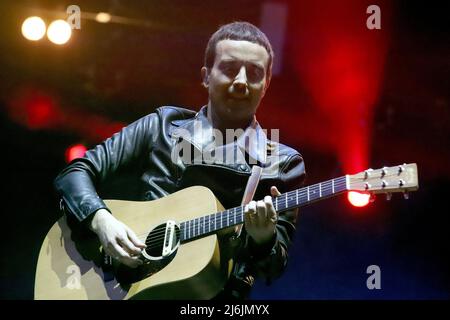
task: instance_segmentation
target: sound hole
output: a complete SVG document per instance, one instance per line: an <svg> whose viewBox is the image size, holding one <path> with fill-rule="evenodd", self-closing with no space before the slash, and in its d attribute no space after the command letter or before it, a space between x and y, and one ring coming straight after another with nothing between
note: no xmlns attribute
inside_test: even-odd
<svg viewBox="0 0 450 320"><path fill-rule="evenodd" d="M148 235L145 242L146 246L145 251L148 255L155 258L159 258L163 256L163 250L165 246L167 247L169 243L169 239L166 236L167 228L167 224L165 223L158 226L151 231ZM180 232L179 228L175 224L175 231L173 234L171 250L175 248L179 241L180 237Z"/></svg>

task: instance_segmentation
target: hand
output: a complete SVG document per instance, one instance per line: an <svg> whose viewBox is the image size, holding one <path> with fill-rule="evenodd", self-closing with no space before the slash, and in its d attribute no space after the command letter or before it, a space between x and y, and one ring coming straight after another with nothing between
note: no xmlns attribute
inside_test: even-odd
<svg viewBox="0 0 450 320"><path fill-rule="evenodd" d="M256 244L263 244L271 240L275 232L275 227L277 222L278 216L273 205L271 196L266 196L263 201L251 201L244 209L244 224L248 234L252 237ZM275 186L271 186L271 195L275 197L281 194Z"/></svg>
<svg viewBox="0 0 450 320"><path fill-rule="evenodd" d="M132 230L114 217L105 209L100 209L95 214L91 222L91 230L97 234L105 252L122 263L130 267L134 268L144 263L139 259L142 249L146 247L145 244L140 241Z"/></svg>

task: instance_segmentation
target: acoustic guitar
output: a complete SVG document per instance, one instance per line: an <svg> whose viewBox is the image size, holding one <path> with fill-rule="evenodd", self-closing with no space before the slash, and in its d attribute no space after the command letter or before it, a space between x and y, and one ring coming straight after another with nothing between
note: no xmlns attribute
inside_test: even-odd
<svg viewBox="0 0 450 320"><path fill-rule="evenodd" d="M130 268L118 262L105 254L95 234L85 228L78 227L65 216L61 218L53 225L43 241L38 259L35 282L35 299L208 299L214 297L223 287L230 275L233 263L221 235L244 221L242 206L225 210L210 190L201 186L193 186L154 201L135 201L105 200L107 205L116 217L130 227L147 245L140 257L144 263L137 268ZM373 170L369 169L354 175L347 175L285 193L273 199L275 210L279 212L299 207L349 191L358 191L372 194L414 191L418 189L417 165L413 163Z"/></svg>

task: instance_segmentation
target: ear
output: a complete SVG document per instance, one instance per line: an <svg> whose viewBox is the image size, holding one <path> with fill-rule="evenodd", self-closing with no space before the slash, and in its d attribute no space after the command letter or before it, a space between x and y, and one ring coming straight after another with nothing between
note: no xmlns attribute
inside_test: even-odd
<svg viewBox="0 0 450 320"><path fill-rule="evenodd" d="M209 84L209 73L207 68L206 67L202 67L201 69L202 85L206 88L208 88Z"/></svg>

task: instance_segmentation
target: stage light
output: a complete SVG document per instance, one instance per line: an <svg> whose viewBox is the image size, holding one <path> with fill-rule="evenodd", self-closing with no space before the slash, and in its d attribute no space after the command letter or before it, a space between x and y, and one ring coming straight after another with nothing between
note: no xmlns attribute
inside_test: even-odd
<svg viewBox="0 0 450 320"><path fill-rule="evenodd" d="M87 149L84 145L80 144L75 144L77 145L73 145L66 149L65 156L67 163L68 163L77 158L80 158L84 156L87 150Z"/></svg>
<svg viewBox="0 0 450 320"><path fill-rule="evenodd" d="M370 201L370 194L363 193L351 191L349 192L348 193L348 200L353 206L358 207L363 207L367 205Z"/></svg>
<svg viewBox="0 0 450 320"><path fill-rule="evenodd" d="M102 23L106 23L110 22L111 18L111 15L107 13L103 12L99 12L96 16L96 21Z"/></svg>
<svg viewBox="0 0 450 320"><path fill-rule="evenodd" d="M46 31L46 27L45 23L42 18L35 16L27 18L24 22L23 22L21 30L24 37L29 40L34 41L41 40L44 36Z"/></svg>
<svg viewBox="0 0 450 320"><path fill-rule="evenodd" d="M56 44L61 45L67 43L71 36L72 31L70 26L66 21L62 20L54 20L49 26L47 32L47 36L50 41Z"/></svg>

